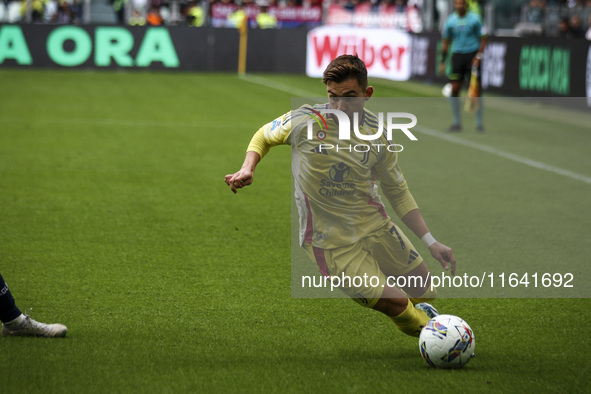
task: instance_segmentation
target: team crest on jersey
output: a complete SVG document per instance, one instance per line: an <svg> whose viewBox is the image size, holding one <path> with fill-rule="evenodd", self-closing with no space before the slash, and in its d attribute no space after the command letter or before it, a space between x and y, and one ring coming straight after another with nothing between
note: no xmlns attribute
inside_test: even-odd
<svg viewBox="0 0 591 394"><path fill-rule="evenodd" d="M318 139L323 140L326 138L326 132L323 130L319 130L316 135Z"/></svg>

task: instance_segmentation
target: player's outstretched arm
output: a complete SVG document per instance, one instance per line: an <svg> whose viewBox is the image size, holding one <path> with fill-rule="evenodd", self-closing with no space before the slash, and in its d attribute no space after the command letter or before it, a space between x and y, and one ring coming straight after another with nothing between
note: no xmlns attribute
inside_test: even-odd
<svg viewBox="0 0 591 394"><path fill-rule="evenodd" d="M451 274L455 276L455 267L456 263L453 251L451 248L441 243L436 241L431 237L432 241L435 241L428 246L432 256L439 262L445 270L451 269ZM430 234L429 230L419 210L415 209L409 212L401 218L405 225L415 233L415 235L423 240L426 234Z"/></svg>
<svg viewBox="0 0 591 394"><path fill-rule="evenodd" d="M231 174L225 175L225 182L231 189L233 193L237 193L237 189L242 188L249 185L253 183L254 172L257 164L259 163L261 158L259 154L253 151L249 151L246 155L244 162L241 168L238 172Z"/></svg>

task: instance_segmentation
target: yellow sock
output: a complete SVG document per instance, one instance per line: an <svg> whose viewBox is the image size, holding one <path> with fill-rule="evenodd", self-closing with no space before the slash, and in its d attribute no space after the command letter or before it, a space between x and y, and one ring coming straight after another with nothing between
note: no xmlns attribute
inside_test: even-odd
<svg viewBox="0 0 591 394"><path fill-rule="evenodd" d="M400 314L396 316L390 317L390 318L399 329L406 334L413 336L418 337L422 329L427 323L430 319L424 312L414 307L414 304L409 300L408 304L405 310Z"/></svg>

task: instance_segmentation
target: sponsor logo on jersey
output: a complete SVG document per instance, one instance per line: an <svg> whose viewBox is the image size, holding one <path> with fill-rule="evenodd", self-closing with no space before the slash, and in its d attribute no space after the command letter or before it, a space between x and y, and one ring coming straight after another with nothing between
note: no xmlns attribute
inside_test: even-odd
<svg viewBox="0 0 591 394"><path fill-rule="evenodd" d="M330 180L326 179L320 179L320 185L319 194L328 197L350 195L355 195L356 193L355 184L351 182L346 182L350 175L351 171L351 167L341 161L339 163L332 165L329 171L329 176Z"/></svg>
<svg viewBox="0 0 591 394"><path fill-rule="evenodd" d="M347 179L350 173L350 167L341 161L340 163L333 165L330 170L329 173L330 178L332 181L340 183Z"/></svg>

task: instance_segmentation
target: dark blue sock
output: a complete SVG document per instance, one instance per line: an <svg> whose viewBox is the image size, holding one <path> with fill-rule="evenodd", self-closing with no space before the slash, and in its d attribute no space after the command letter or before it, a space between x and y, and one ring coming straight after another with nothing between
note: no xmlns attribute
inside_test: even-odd
<svg viewBox="0 0 591 394"><path fill-rule="evenodd" d="M0 273L0 320L4 323L8 322L16 318L21 315L21 312L16 305L15 301L4 280Z"/></svg>

